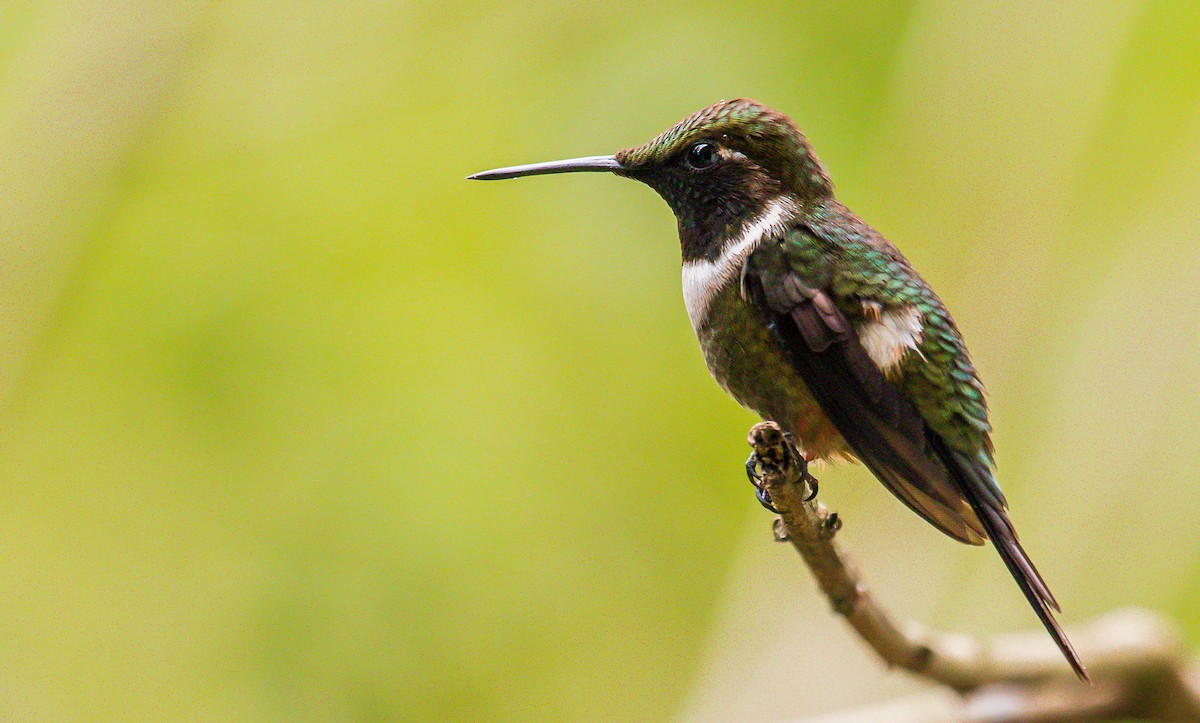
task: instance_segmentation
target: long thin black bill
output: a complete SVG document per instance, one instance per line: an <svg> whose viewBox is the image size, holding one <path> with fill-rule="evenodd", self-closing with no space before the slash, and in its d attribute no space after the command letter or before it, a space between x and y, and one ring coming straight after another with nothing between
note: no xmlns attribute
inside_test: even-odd
<svg viewBox="0 0 1200 723"><path fill-rule="evenodd" d="M612 156L594 156L508 167L484 171L467 177L471 180L497 180L536 175L575 172L610 172L622 169L621 164Z"/></svg>

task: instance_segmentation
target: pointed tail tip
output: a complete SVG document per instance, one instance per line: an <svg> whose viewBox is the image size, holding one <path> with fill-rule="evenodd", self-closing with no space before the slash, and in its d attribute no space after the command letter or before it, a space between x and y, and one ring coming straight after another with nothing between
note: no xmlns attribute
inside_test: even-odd
<svg viewBox="0 0 1200 723"><path fill-rule="evenodd" d="M1094 686L1094 683L1086 668L1078 657L1074 655L1073 649L1072 654L1068 659L1069 664L1080 681L1090 686Z"/></svg>
<svg viewBox="0 0 1200 723"><path fill-rule="evenodd" d="M1094 684L1085 666L1072 645L1059 626L1055 623L1054 630L1051 630L1051 636L1059 648L1067 662L1080 681L1090 686Z"/></svg>

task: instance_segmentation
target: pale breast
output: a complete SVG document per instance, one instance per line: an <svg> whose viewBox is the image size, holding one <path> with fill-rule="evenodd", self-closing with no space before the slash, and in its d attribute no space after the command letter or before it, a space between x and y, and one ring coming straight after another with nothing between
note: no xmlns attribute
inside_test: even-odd
<svg viewBox="0 0 1200 723"><path fill-rule="evenodd" d="M689 318L694 329L698 329L706 317L713 297L737 278L749 256L766 237L778 231L794 207L790 201L781 197L772 201L761 215L744 226L738 235L726 241L717 260L697 259L685 261L682 272L684 299Z"/></svg>

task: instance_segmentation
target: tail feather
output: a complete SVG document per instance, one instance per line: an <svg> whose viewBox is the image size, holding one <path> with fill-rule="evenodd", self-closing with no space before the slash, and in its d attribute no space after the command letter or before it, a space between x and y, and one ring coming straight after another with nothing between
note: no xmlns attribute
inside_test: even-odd
<svg viewBox="0 0 1200 723"><path fill-rule="evenodd" d="M1007 515L1001 510L988 507L979 513L980 518L1003 561L1044 626L1079 678L1088 683L1090 679L1082 662L1052 613L1061 611L1057 602L1049 592L1032 562L1018 541Z"/></svg>
<svg viewBox="0 0 1200 723"><path fill-rule="evenodd" d="M1032 561L1021 545L1014 527L1004 507L990 502L981 492L980 480L974 478L986 473L974 465L966 464L961 455L951 452L950 457L959 464L949 464L953 476L958 477L965 496L1007 568L1036 614L1078 677L1085 682L1091 682L1085 667L1054 616L1055 611L1061 613L1061 608Z"/></svg>

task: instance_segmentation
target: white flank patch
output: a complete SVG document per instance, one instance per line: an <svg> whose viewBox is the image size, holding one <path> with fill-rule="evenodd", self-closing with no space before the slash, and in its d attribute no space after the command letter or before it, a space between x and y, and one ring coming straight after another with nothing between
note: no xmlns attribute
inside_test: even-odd
<svg viewBox="0 0 1200 723"><path fill-rule="evenodd" d="M760 241L770 233L776 232L792 207L791 202L779 196L769 204L763 214L745 226L740 235L725 243L718 261L695 260L684 263L682 273L684 299L689 318L694 329L698 331L706 319L712 299L727 284L738 278L746 259L757 247Z"/></svg>
<svg viewBox="0 0 1200 723"><path fill-rule="evenodd" d="M859 341L876 365L886 373L896 367L908 351L917 349L922 339L922 317L919 309L914 306L907 306L902 308L885 311L876 319L860 324L857 329Z"/></svg>

